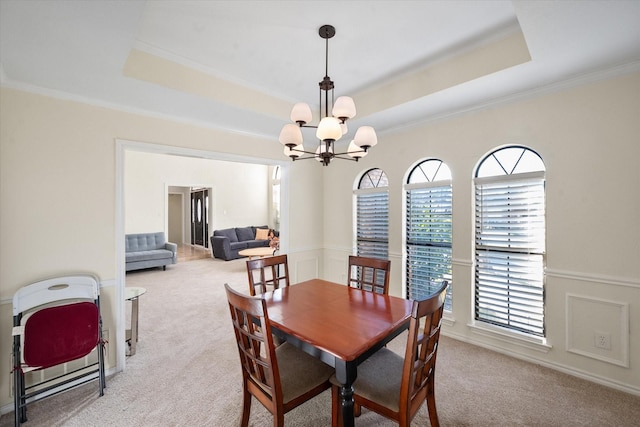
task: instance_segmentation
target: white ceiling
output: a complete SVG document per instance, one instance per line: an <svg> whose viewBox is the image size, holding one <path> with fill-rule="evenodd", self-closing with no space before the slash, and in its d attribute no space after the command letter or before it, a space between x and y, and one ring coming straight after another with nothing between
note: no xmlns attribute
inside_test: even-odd
<svg viewBox="0 0 640 427"><path fill-rule="evenodd" d="M359 110L367 112L354 118L355 125L372 124L379 133L531 94L606 76L640 69L640 1L206 1L0 0L0 82L5 86L42 92L89 102L277 139L281 126L289 120L287 108L299 101L318 104L318 84L325 72L325 41L318 36L318 28L326 23L336 27L336 36L329 41L329 75L336 84L336 95L353 95ZM426 88L437 64L482 49L494 41L521 31L531 58L494 71L473 76L474 62L466 63L468 79L430 91ZM124 70L133 52L142 52L179 65L163 83L159 76L168 69L145 69L136 74ZM187 89L189 70L207 75L214 83ZM382 99L368 105L357 104L359 97L368 103L379 87ZM411 95L394 99L393 87L403 87ZM419 84L409 78L421 69L427 81ZM255 102L257 93L267 98L267 109Z"/></svg>

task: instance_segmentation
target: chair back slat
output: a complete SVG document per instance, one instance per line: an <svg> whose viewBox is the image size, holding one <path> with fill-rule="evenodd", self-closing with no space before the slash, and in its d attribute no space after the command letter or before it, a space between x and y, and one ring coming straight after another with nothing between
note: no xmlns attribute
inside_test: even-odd
<svg viewBox="0 0 640 427"><path fill-rule="evenodd" d="M279 394L282 399L282 394L279 381L275 381L279 374L266 307L265 300L256 298L250 298L237 292L225 284L231 317L242 367L243 377L263 391L264 397L272 401L277 401Z"/></svg>
<svg viewBox="0 0 640 427"><path fill-rule="evenodd" d="M390 269L390 261L388 260L358 256L349 256L349 274L348 285L352 287L369 291L381 294L388 294Z"/></svg>
<svg viewBox="0 0 640 427"><path fill-rule="evenodd" d="M249 289L252 296L260 295L270 290L278 289L281 287L290 285L288 267L287 254L275 256L251 259L246 262L249 284Z"/></svg>
<svg viewBox="0 0 640 427"><path fill-rule="evenodd" d="M418 404L417 400L423 401L428 392L427 388L432 386L436 363L438 344L440 334L444 304L448 282L444 281L442 285L436 292L426 299L414 301L405 356L405 363L403 371L403 382L401 388L411 406ZM401 394L401 402L403 397Z"/></svg>

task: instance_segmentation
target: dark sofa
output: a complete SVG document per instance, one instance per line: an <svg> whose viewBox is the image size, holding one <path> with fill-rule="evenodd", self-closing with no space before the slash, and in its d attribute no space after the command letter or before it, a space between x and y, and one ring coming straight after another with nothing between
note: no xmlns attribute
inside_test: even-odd
<svg viewBox="0 0 640 427"><path fill-rule="evenodd" d="M262 226L252 226L215 230L210 238L212 251L214 258L224 259L225 261L241 258L238 252L244 249L269 246L269 240L256 240L256 229L269 229L268 225Z"/></svg>

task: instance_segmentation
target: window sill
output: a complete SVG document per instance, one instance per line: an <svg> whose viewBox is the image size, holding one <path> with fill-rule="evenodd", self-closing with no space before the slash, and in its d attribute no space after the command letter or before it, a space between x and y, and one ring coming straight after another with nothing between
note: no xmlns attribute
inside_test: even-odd
<svg viewBox="0 0 640 427"><path fill-rule="evenodd" d="M551 345L547 344L547 339L528 335L481 322L473 322L468 324L469 327L472 333L485 337L511 344L517 345L527 349L533 350L544 353L548 353L552 349Z"/></svg>

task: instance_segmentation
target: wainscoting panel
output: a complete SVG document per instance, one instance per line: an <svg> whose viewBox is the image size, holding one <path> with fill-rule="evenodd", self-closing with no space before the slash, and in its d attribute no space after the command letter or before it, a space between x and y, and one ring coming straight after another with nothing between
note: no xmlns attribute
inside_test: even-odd
<svg viewBox="0 0 640 427"><path fill-rule="evenodd" d="M318 259L314 257L315 258L295 259L295 275L292 280L292 284L301 282L313 279L318 278L319 270L319 266Z"/></svg>
<svg viewBox="0 0 640 427"><path fill-rule="evenodd" d="M622 302L610 301L572 294L567 294L566 345L567 351L628 368L629 364L629 304Z"/></svg>

